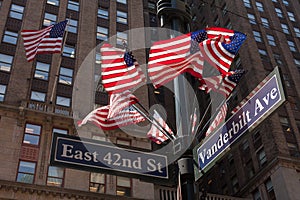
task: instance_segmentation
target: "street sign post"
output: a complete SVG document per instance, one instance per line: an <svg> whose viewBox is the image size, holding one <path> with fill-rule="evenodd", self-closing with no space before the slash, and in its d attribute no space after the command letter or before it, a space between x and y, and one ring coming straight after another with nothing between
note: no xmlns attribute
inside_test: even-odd
<svg viewBox="0 0 300 200"><path fill-rule="evenodd" d="M83 170L103 172L104 171L113 174L118 174L126 176L141 177L148 177L164 179L168 179L168 166L167 157L162 155L157 155L157 154L122 148L112 145L111 143L103 142L96 140L85 139L61 134L54 133L52 144L51 160L50 161L51 164Z"/></svg>
<svg viewBox="0 0 300 200"><path fill-rule="evenodd" d="M194 158L198 165L198 168L195 168L195 179L196 181L201 177L200 168L203 172L207 172L214 164L217 160L221 158L224 153L228 150L230 146L248 130L251 131L267 117L285 101L285 97L279 73L278 68L275 68L259 85L260 88L254 93L252 95L223 125L200 144L196 146L193 150Z"/></svg>

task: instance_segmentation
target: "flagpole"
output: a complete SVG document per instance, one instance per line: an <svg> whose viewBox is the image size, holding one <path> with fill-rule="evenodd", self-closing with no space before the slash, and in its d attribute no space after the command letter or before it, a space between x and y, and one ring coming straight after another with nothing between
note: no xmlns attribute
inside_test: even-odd
<svg viewBox="0 0 300 200"><path fill-rule="evenodd" d="M161 132L167 137L171 140L173 140L172 136L170 136L172 135L168 133L162 126L158 125L159 123L158 124L157 122L153 117L152 119L143 112L136 106L133 103L132 107L144 117L153 125ZM153 121L155 120L156 122L157 124L156 125Z"/></svg>
<svg viewBox="0 0 300 200"><path fill-rule="evenodd" d="M54 84L53 86L51 95L50 100L50 104L54 103L53 102L54 94L57 87L58 80L60 67L62 61L62 57L63 49L65 45L68 33L68 29L67 28L69 25L71 17L71 14L68 21L68 22L65 29L66 30L64 36L63 40L63 44L61 48L61 56L59 58L57 70L55 76Z"/></svg>

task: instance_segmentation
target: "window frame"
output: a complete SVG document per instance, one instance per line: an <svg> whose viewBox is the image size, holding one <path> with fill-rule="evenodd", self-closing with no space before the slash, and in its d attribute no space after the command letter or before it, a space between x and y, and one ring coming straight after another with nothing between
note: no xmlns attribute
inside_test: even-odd
<svg viewBox="0 0 300 200"><path fill-rule="evenodd" d="M247 13L247 16L249 20L250 24L256 25L257 24L256 20L255 15L251 14L252 13Z"/></svg>
<svg viewBox="0 0 300 200"><path fill-rule="evenodd" d="M37 61L35 66L34 77L34 78L47 81L49 80L49 76L50 70L51 65L49 63L45 63ZM48 69L42 68L47 66L48 66ZM43 77L45 78L42 78Z"/></svg>
<svg viewBox="0 0 300 200"><path fill-rule="evenodd" d="M132 182L131 178L126 177L116 176L116 195L119 196L124 196L131 197L132 195ZM117 180L120 179L124 179L126 182L127 181L129 181L129 186L124 186L126 185L120 184L121 183ZM126 192L130 192L131 193L127 195ZM129 179L127 180L126 180L125 179ZM121 195L122 194L124 195Z"/></svg>
<svg viewBox="0 0 300 200"><path fill-rule="evenodd" d="M11 44L16 45L18 41L18 37L19 37L17 32L14 32L9 30L5 30L3 34L3 37L2 42L3 42Z"/></svg>
<svg viewBox="0 0 300 200"><path fill-rule="evenodd" d="M59 6L60 2L60 0L47 0L46 4L47 2L47 4L55 6Z"/></svg>
<svg viewBox="0 0 300 200"><path fill-rule="evenodd" d="M61 66L59 72L59 77L58 81L60 84L69 85L73 85L73 79L74 71L73 69ZM68 71L72 73L70 74L66 73L64 73Z"/></svg>
<svg viewBox="0 0 300 200"><path fill-rule="evenodd" d="M287 24L281 23L281 27L284 33L286 34L290 34L290 32Z"/></svg>
<svg viewBox="0 0 300 200"><path fill-rule="evenodd" d="M289 47L290 51L295 52L297 52L297 50L295 42L288 40L287 39L287 43Z"/></svg>
<svg viewBox="0 0 300 200"><path fill-rule="evenodd" d="M20 20L24 19L23 18L25 7L17 4L12 3L10 8L9 17ZM15 7L14 9L12 8Z"/></svg>
<svg viewBox="0 0 300 200"><path fill-rule="evenodd" d="M57 23L57 20L58 16L52 13L45 12L44 15L43 22L43 26L47 26L46 27L53 25Z"/></svg>
<svg viewBox="0 0 300 200"><path fill-rule="evenodd" d="M262 42L262 37L260 32L258 31L253 30L253 32L254 38L256 42Z"/></svg>
<svg viewBox="0 0 300 200"><path fill-rule="evenodd" d="M67 7L68 10L72 10L78 12L79 12L80 8L80 2L79 1L69 0L68 0Z"/></svg>
<svg viewBox="0 0 300 200"><path fill-rule="evenodd" d="M66 57L73 58L77 57L76 56L76 48L74 46L68 45L66 44L65 46L64 44L63 51L62 55Z"/></svg>
<svg viewBox="0 0 300 200"><path fill-rule="evenodd" d="M255 4L258 10L258 11L263 12L264 12L264 7L262 2L260 2L256 1Z"/></svg>
<svg viewBox="0 0 300 200"><path fill-rule="evenodd" d="M108 20L109 18L109 12L108 8L99 7L98 6L97 17L100 18Z"/></svg>
<svg viewBox="0 0 300 200"><path fill-rule="evenodd" d="M69 97L68 97L57 95L56 97L55 104L59 106L70 108L72 103L72 99ZM66 99L68 102L67 104L61 103L59 102L64 102Z"/></svg>
<svg viewBox="0 0 300 200"><path fill-rule="evenodd" d="M16 178L16 182L19 182L33 184L35 181L36 167L37 163L35 162L27 161L23 160L19 160L17 172ZM33 172L29 173L31 172L27 172L24 170L25 171L21 171L21 163L28 164L34 164L34 167ZM18 180L19 179L19 175L21 174L28 175L32 176L31 182L27 182Z"/></svg>
<svg viewBox="0 0 300 200"><path fill-rule="evenodd" d="M109 33L109 29L106 27L101 26L97 26L96 40L97 39L103 41L107 41L108 39Z"/></svg>
<svg viewBox="0 0 300 200"><path fill-rule="evenodd" d="M63 187L64 185L65 169L60 167L54 166L50 166L49 164L48 168L47 173L46 185L48 186ZM58 170L62 170L62 176L59 175L61 173L59 172L58 172L58 176L53 175L49 175L50 171L51 172L50 168L56 169L55 168ZM49 178L50 179L57 180L61 180L60 184L50 184ZM56 182L54 183L58 183L60 182Z"/></svg>
<svg viewBox="0 0 300 200"><path fill-rule="evenodd" d="M7 89L7 85L1 84L0 85L0 102L4 102L5 101L5 97Z"/></svg>
<svg viewBox="0 0 300 200"><path fill-rule="evenodd" d="M46 96L47 96L46 92L43 92L39 91L31 90L30 100L40 102L45 102L46 100ZM39 96L42 95L41 97L43 98L40 98Z"/></svg>
<svg viewBox="0 0 300 200"><path fill-rule="evenodd" d="M106 191L106 174L100 173L92 172L90 173L89 186L89 190L90 192L105 193ZM98 181L97 177L98 175L103 176L103 180ZM94 178L93 175L96 175ZM96 186L98 187L95 187ZM96 189L93 189L94 188Z"/></svg>
<svg viewBox="0 0 300 200"><path fill-rule="evenodd" d="M276 46L275 37L272 35L268 34L266 35L268 42L268 44L271 46Z"/></svg>
<svg viewBox="0 0 300 200"><path fill-rule="evenodd" d="M11 68L13 64L14 58L14 56L9 55L0 53L0 71L9 72L11 71ZM8 58L9 60L9 62L5 62ZM2 59L3 58L5 59Z"/></svg>
<svg viewBox="0 0 300 200"><path fill-rule="evenodd" d="M42 131L42 126L37 124L29 123L27 122L25 125L24 134L22 142L23 145L27 145L39 147L41 139ZM36 138L33 140L38 142L31 143L30 140L28 144L28 142L25 142L26 138L26 136L33 138ZM32 128L32 132L28 130L31 130ZM39 132L34 132L37 130ZM38 129L35 129L36 128Z"/></svg>
<svg viewBox="0 0 300 200"><path fill-rule="evenodd" d="M127 25L128 23L128 13L123 11L117 10L116 14L117 18L116 16L116 22L119 23Z"/></svg>
<svg viewBox="0 0 300 200"><path fill-rule="evenodd" d="M67 31L72 33L77 34L78 30L78 20L73 19L69 19L68 17L67 21L68 19L68 25L66 26L67 30Z"/></svg>

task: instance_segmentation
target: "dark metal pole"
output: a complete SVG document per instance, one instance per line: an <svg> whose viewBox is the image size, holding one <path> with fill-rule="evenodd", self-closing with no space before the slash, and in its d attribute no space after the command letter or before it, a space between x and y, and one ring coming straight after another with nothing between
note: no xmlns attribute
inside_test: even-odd
<svg viewBox="0 0 300 200"><path fill-rule="evenodd" d="M176 37L175 32L185 33L189 32L189 25L191 21L190 10L188 10L189 7L184 0L159 0L157 3L157 8L158 14L161 20L161 26L167 27L175 31L173 37ZM184 76L182 75L175 79L174 84L175 96L178 97L178 102L175 102L176 110L176 115L177 135L181 136L181 138L178 138L178 142L184 145L184 146L189 145L189 140L183 137L188 130L188 119L189 121L188 113L188 109L187 93L185 89L184 80L183 82ZM181 187L181 195L182 200L195 200L194 181L194 167L193 156L191 146L177 161L179 172ZM177 120L180 120L178 124Z"/></svg>

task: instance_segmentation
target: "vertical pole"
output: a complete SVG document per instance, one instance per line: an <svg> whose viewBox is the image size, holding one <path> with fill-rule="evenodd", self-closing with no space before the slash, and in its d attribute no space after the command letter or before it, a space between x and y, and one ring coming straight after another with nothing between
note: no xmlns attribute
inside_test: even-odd
<svg viewBox="0 0 300 200"><path fill-rule="evenodd" d="M174 32L170 37L177 37L176 33L185 33L190 31L185 27L189 27L185 24L189 24L191 19L186 12L186 1L178 0L170 0L172 2L161 0L157 2L159 9L158 9L161 20L161 25L165 27L170 27ZM192 145L188 139L189 111L188 102L188 97L189 95L185 84L184 75L179 75L174 81L175 104L176 114L177 139L177 143L181 144L181 146L188 147L187 145ZM181 194L177 195L183 200L195 200L194 183L194 171L192 151L190 146L187 151L177 160L180 178L179 179L181 187Z"/></svg>

